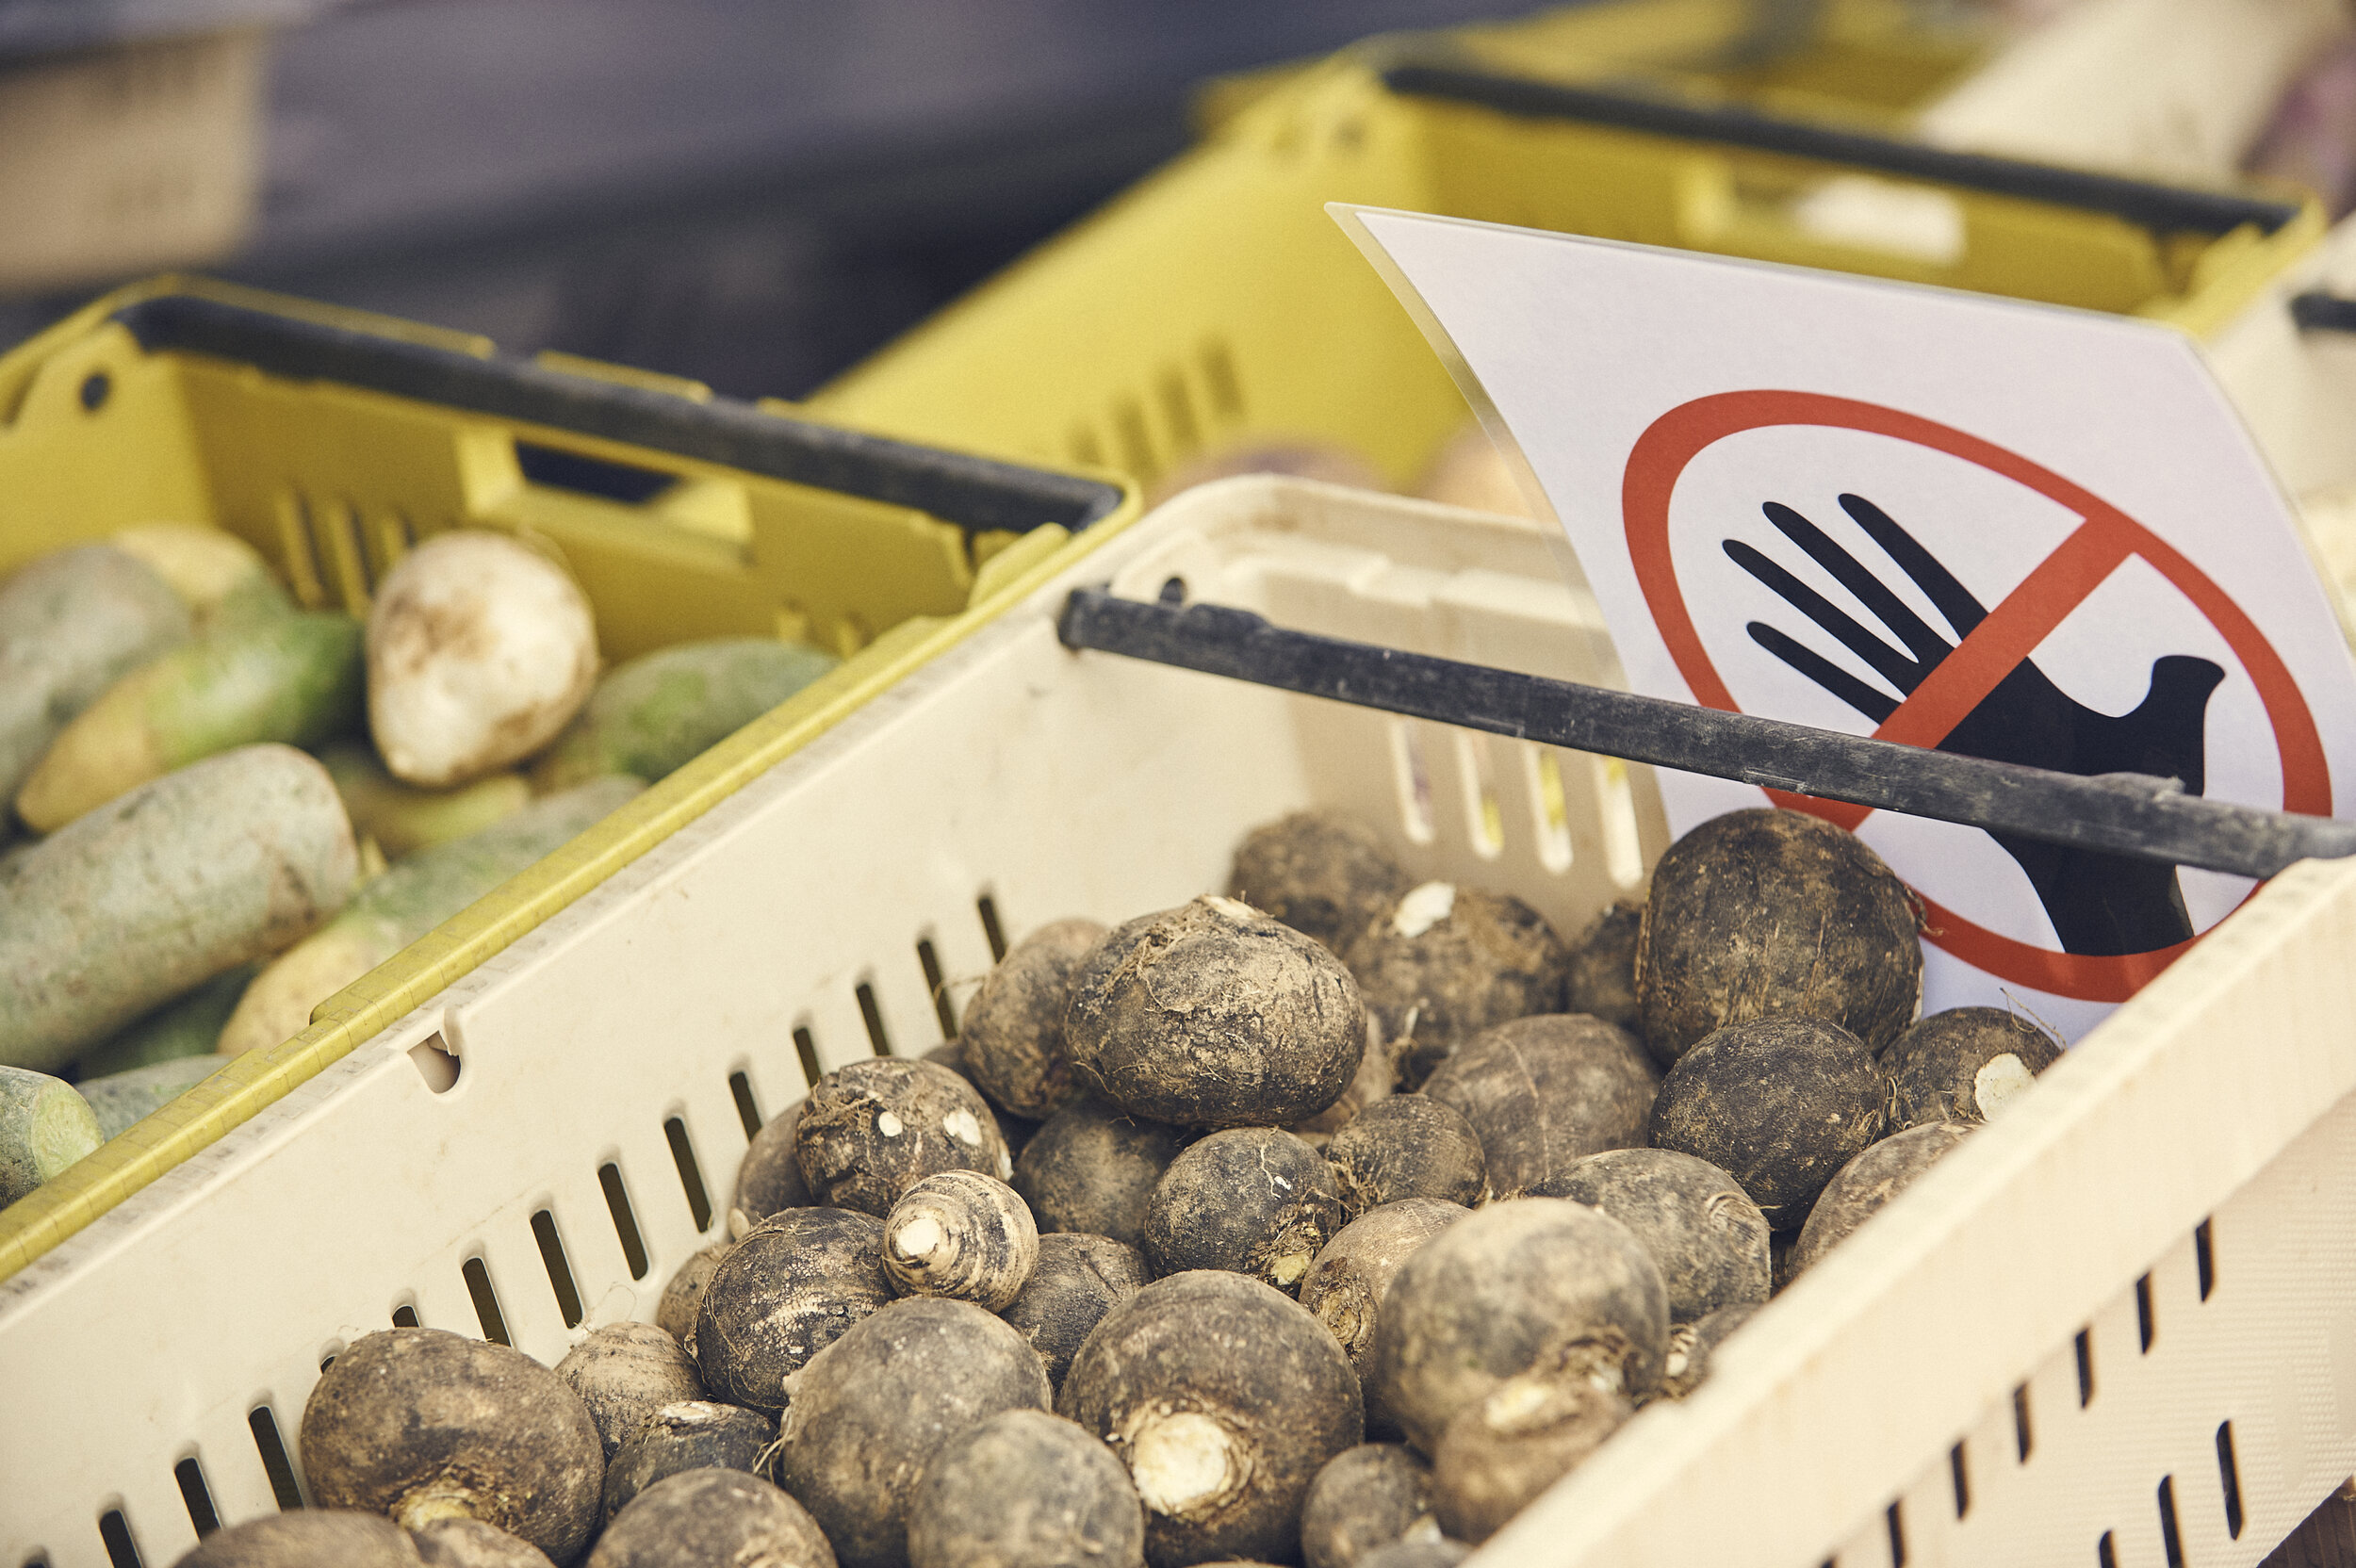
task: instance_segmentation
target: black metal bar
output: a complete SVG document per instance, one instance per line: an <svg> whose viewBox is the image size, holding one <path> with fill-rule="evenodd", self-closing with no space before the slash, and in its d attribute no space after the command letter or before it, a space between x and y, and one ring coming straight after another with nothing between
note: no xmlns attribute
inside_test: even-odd
<svg viewBox="0 0 2356 1568"><path fill-rule="evenodd" d="M1577 87L1428 62L1407 62L1385 69L1382 80L1395 93L1469 104L1519 117L1571 120L1683 139L1703 140L1831 162L1969 189L2111 214L2161 233L2189 231L2220 235L2250 222L2270 235L2299 216L2299 204L2232 193L2177 188L2119 176L1947 149L1765 115L1741 105L1702 106L1589 87Z"/></svg>
<svg viewBox="0 0 2356 1568"><path fill-rule="evenodd" d="M2348 333L2356 332L2356 301L2321 291L2310 291L2295 296L2290 302L2290 311L2295 324L2300 329Z"/></svg>
<svg viewBox="0 0 2356 1568"><path fill-rule="evenodd" d="M731 399L695 400L577 375L513 356L483 357L184 294L138 301L113 316L147 351L176 350L225 359L286 378L323 381L627 443L774 478L911 508L972 531L1026 531L1052 521L1077 532L1119 507L1121 491L1105 483L797 419Z"/></svg>
<svg viewBox="0 0 2356 1568"><path fill-rule="evenodd" d="M2097 851L2262 878L2303 858L2356 855L2356 823L2251 808L2184 794L2174 780L2128 774L2090 777L1955 755L1275 628L1250 612L1205 604L1186 607L1136 601L1084 588L1069 597L1057 629L1064 643L1398 713L1593 753Z"/></svg>

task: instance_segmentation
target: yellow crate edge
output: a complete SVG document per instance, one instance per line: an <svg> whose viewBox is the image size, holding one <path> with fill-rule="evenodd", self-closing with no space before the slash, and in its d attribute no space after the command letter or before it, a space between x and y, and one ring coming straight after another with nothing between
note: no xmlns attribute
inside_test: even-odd
<svg viewBox="0 0 2356 1568"><path fill-rule="evenodd" d="M319 1005L306 1030L278 1046L226 1059L221 1070L0 1213L0 1281L20 1271L127 1198L187 1161L532 930L774 764L810 743L909 674L992 621L1077 558L1117 536L1143 514L1134 487L1122 479L1122 507L1019 573L1000 576L958 616L902 623L863 651L873 660L862 672L846 668L750 724Z"/></svg>

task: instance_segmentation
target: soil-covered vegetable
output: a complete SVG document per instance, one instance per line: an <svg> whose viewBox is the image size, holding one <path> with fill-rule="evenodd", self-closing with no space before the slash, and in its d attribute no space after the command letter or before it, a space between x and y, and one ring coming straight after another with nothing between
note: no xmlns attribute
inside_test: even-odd
<svg viewBox="0 0 2356 1568"><path fill-rule="evenodd" d="M187 607L200 630L251 621L292 611L294 602L253 547L225 530L183 523L154 523L123 529L110 537L111 546L141 561L161 578Z"/></svg>
<svg viewBox="0 0 2356 1568"><path fill-rule="evenodd" d="M13 799L25 777L66 725L125 674L189 639L192 625L188 609L163 578L129 553L108 546L92 545L51 552L0 580L0 799Z"/></svg>
<svg viewBox="0 0 2356 1568"><path fill-rule="evenodd" d="M179 1057L112 1074L82 1079L75 1086L95 1114L103 1138L110 1139L174 1100L220 1069L220 1058L209 1056Z"/></svg>
<svg viewBox="0 0 2356 1568"><path fill-rule="evenodd" d="M534 769L534 780L542 790L557 790L609 774L628 774L654 783L835 668L841 661L814 647L765 638L735 638L685 643L638 656L618 665L598 680L587 700Z"/></svg>
<svg viewBox="0 0 2356 1568"><path fill-rule="evenodd" d="M774 1413L783 1406L783 1380L850 1328L894 1298L882 1261L883 1224L872 1216L832 1207L784 1210L755 1226L720 1260L703 1292L691 1344L705 1388L716 1398Z"/></svg>
<svg viewBox="0 0 2356 1568"><path fill-rule="evenodd" d="M1725 1025L1775 1016L1808 1016L1836 1023L1879 1053L1913 1020L1919 1004L1922 963L1914 902L1904 886L1864 841L1818 817L1797 811L1759 808L1731 812L1703 823L1668 848L1656 867L1639 939L1636 981L1644 1040L1665 1068Z"/></svg>
<svg viewBox="0 0 2356 1568"><path fill-rule="evenodd" d="M547 1555L530 1544L490 1525L472 1518L447 1518L434 1521L411 1532L416 1550L428 1568L553 1568Z"/></svg>
<svg viewBox="0 0 2356 1568"><path fill-rule="evenodd" d="M504 1346L431 1329L394 1329L365 1335L338 1354L311 1392L302 1418L300 1452L309 1493L316 1506L362 1508L413 1527L445 1517L477 1517L528 1542L562 1564L576 1557L597 1525L604 1461L595 1422L578 1396L549 1369Z"/></svg>
<svg viewBox="0 0 2356 1568"><path fill-rule="evenodd" d="M1358 1070L1339 1098L1317 1114L1289 1125L1289 1129L1318 1147L1367 1107L1392 1096L1397 1088L1398 1063L1388 1041L1383 1037L1380 1021L1369 1008L1366 1012L1366 1037Z"/></svg>
<svg viewBox="0 0 2356 1568"><path fill-rule="evenodd" d="M1924 1016L1902 1034L1884 1054L1881 1061L1895 1082L1899 1123L1905 1127L1938 1121L1979 1122L1990 1119L2028 1087L2061 1054L2058 1043L2037 1024L2004 1009L1972 1005Z"/></svg>
<svg viewBox="0 0 2356 1568"><path fill-rule="evenodd" d="M697 1398L662 1406L641 1422L610 1457L603 1487L602 1516L609 1521L642 1492L666 1477L697 1468L723 1468L759 1475L764 1455L777 1437L777 1425L773 1417L737 1406Z"/></svg>
<svg viewBox="0 0 2356 1568"><path fill-rule="evenodd" d="M605 1460L611 1462L618 1447L663 1407L703 1398L703 1388L695 1364L673 1335L655 1325L626 1320L596 1328L559 1361L553 1369L581 1398L597 1425Z"/></svg>
<svg viewBox="0 0 2356 1568"><path fill-rule="evenodd" d="M1157 1275L1198 1269L1222 1269L1248 1274L1289 1294L1295 1292L1315 1257L1345 1221L1331 1168L1317 1152L1297 1136L1277 1128L1236 1128L1211 1134L1186 1148L1172 1161L1149 1200L1143 1250Z"/></svg>
<svg viewBox="0 0 2356 1568"><path fill-rule="evenodd" d="M364 885L335 918L272 961L248 988L222 1030L216 1049L225 1055L278 1044L305 1028L316 1006L450 918L596 824L644 789L638 780L615 777L598 780L533 803L469 837L422 850Z"/></svg>
<svg viewBox="0 0 2356 1568"><path fill-rule="evenodd" d="M1136 1248L1104 1235L1056 1232L1039 1237L1037 1262L1021 1294L999 1315L1024 1336L1040 1357L1051 1384L1059 1389L1073 1357L1106 1313L1116 1304L1133 1295L1148 1282L1145 1259Z"/></svg>
<svg viewBox="0 0 2356 1568"><path fill-rule="evenodd" d="M227 970L286 945L344 906L357 873L357 850L331 781L316 761L289 746L248 746L189 765L109 802L0 865L0 992L11 1000L0 1016L0 1063L48 1070L161 1004Z"/></svg>
<svg viewBox="0 0 2356 1568"><path fill-rule="evenodd" d="M1038 1259L1039 1238L1031 1213L1015 1190L996 1178L973 1171L955 1170L924 1178L901 1197L885 1218L883 1260L887 1275L900 1294L943 1297L971 1301L993 1313L1008 1307L1021 1293Z"/></svg>
<svg viewBox="0 0 2356 1568"><path fill-rule="evenodd" d="M741 1163L730 1208L730 1232L740 1235L753 1224L784 1209L810 1206L813 1200L799 1165L795 1129L808 1103L805 1097L764 1123L754 1136Z"/></svg>
<svg viewBox="0 0 2356 1568"><path fill-rule="evenodd" d="M1424 498L1445 504L1517 516L1535 516L1506 456L1476 420L1469 420L1439 449L1412 492Z"/></svg>
<svg viewBox="0 0 2356 1568"><path fill-rule="evenodd" d="M1222 1271L1191 1271L1158 1280L1111 1310L1075 1359L1056 1399L1058 1411L1107 1443L1126 1464L1146 1507L1146 1552L1153 1568L1170 1568L1223 1557L1289 1560L1299 1548L1301 1509L1312 1483L1327 1462L1363 1438L1363 1409L1358 1380L1332 1336L1294 1301L1254 1280Z"/></svg>
<svg viewBox="0 0 2356 1568"><path fill-rule="evenodd" d="M1136 1568L1143 1562L1144 1512L1128 1473L1106 1446L1075 1424L1041 1410L1015 1409L1000 1413L962 1430L940 1448L923 1474L907 1511L909 1568Z"/></svg>
<svg viewBox="0 0 2356 1568"><path fill-rule="evenodd" d="M261 965L257 962L237 966L208 980L80 1053L73 1066L84 1081L172 1060L213 1054L222 1028Z"/></svg>
<svg viewBox="0 0 2356 1568"><path fill-rule="evenodd" d="M646 1487L614 1516L587 1560L586 1568L834 1568L838 1558L815 1520L797 1500L762 1478L732 1469L702 1468L677 1473Z"/></svg>
<svg viewBox="0 0 2356 1568"><path fill-rule="evenodd" d="M1684 1398L1707 1380L1717 1348L1758 1311L1759 1304L1747 1302L1719 1308L1697 1320L1676 1327L1671 1333L1659 1391L1662 1397Z"/></svg>
<svg viewBox="0 0 2356 1568"><path fill-rule="evenodd" d="M212 1533L178 1560L175 1568L315 1568L325 1563L339 1568L417 1568L421 1559L409 1534L378 1514L354 1510L316 1507L260 1516Z"/></svg>
<svg viewBox="0 0 2356 1568"><path fill-rule="evenodd" d="M1479 1201L1488 1184L1481 1142L1469 1120L1451 1104L1420 1093L1386 1098L1365 1111L1330 1138L1325 1151L1346 1213L1352 1219L1378 1206L1412 1198L1429 1198L1467 1206Z"/></svg>
<svg viewBox="0 0 2356 1568"><path fill-rule="evenodd" d="M1343 1451L1328 1462L1315 1479L1303 1505L1301 1524L1301 1553L1307 1568L1353 1568L1371 1550L1409 1538L1437 1539L1440 1527L1432 1511L1430 1466L1413 1451L1396 1443L1367 1443Z"/></svg>
<svg viewBox="0 0 2356 1568"><path fill-rule="evenodd" d="M357 834L375 841L387 858L397 860L429 847L471 836L521 809L533 798L531 786L518 772L497 773L450 789L424 789L394 779L368 743L354 741L323 746L318 756L334 779Z"/></svg>
<svg viewBox="0 0 2356 1568"><path fill-rule="evenodd" d="M1017 1158L1039 1127L1039 1121L1006 1110L993 1102L984 1092L983 1099L988 1103L1010 1158ZM921 1058L956 1073L978 1090L982 1087L975 1080L967 1066L961 1038L952 1037L923 1053Z"/></svg>
<svg viewBox="0 0 2356 1568"><path fill-rule="evenodd" d="M1632 1398L1648 1394L1659 1373L1668 1333L1666 1293L1658 1267L1631 1232L1598 1211L1565 1200L1530 1198L1493 1203L1429 1238L1399 1269L1384 1298L1376 1338L1374 1380L1381 1403L1420 1450L1433 1456L1449 1422L1524 1373L1546 1380L1613 1382Z"/></svg>
<svg viewBox="0 0 2356 1568"><path fill-rule="evenodd" d="M289 613L221 628L158 656L116 681L60 731L16 792L17 814L37 832L51 832L99 806L192 761L247 745L275 742L306 748L358 727L361 710L361 623L340 612Z"/></svg>
<svg viewBox="0 0 2356 1568"><path fill-rule="evenodd" d="M1041 1233L1074 1232L1106 1235L1132 1246L1141 1246L1148 1204L1155 1186L1184 1144L1182 1134L1164 1124L1133 1117L1091 1096L1056 1111L1029 1140L1014 1166L1012 1184L1029 1205Z"/></svg>
<svg viewBox="0 0 2356 1568"><path fill-rule="evenodd" d="M1399 1058L1401 1085L1415 1088L1459 1043L1499 1022L1562 1008L1568 954L1559 937L1537 912L1515 898L1432 881L1407 891L1389 913L1359 933L1347 953L1349 966Z"/></svg>
<svg viewBox="0 0 2356 1568"><path fill-rule="evenodd" d="M1577 1161L1605 1150L1644 1145L1660 1078L1647 1055L1628 1032L1588 1015L1547 1014L1514 1020L1492 1027L1465 1041L1433 1071L1422 1093L1463 1113L1482 1145L1489 1188L1499 1197L1511 1198L1559 1176Z"/></svg>
<svg viewBox="0 0 2356 1568"><path fill-rule="evenodd" d="M96 1149L106 1135L92 1107L74 1086L57 1078L36 1071L0 1065L0 1208L12 1203Z"/></svg>
<svg viewBox="0 0 2356 1568"><path fill-rule="evenodd" d="M1448 1422L1432 1458L1432 1502L1439 1522L1448 1538L1476 1544L1482 1542L1540 1494L1598 1448L1634 1412L1625 1393L1589 1379L1547 1373L1525 1373L1510 1380Z"/></svg>
<svg viewBox="0 0 2356 1568"><path fill-rule="evenodd" d="M1366 1042L1363 1005L1350 973L1329 950L1235 899L1206 897L1121 924L1098 944L1074 974L1065 1045L1082 1083L1130 1114L1188 1127L1280 1126L1314 1116L1339 1099L1358 1070Z"/></svg>
<svg viewBox="0 0 2356 1568"><path fill-rule="evenodd" d="M1652 1144L1703 1159L1730 1174L1777 1231L1797 1231L1823 1187L1844 1164L1884 1135L1892 1090L1857 1037L1835 1024L1810 1018L1776 1018L1729 1024L1681 1056L1664 1080L1651 1118Z"/></svg>
<svg viewBox="0 0 2356 1568"><path fill-rule="evenodd" d="M1369 925L1387 913L1409 887L1409 881L1378 835L1359 822L1335 813L1307 809L1253 829L1237 847L1228 882L1228 894L1313 939L1338 955Z"/></svg>
<svg viewBox="0 0 2356 1568"><path fill-rule="evenodd" d="M1568 1012L1589 1014L1633 1032L1640 1031L1640 1013L1635 988L1635 959L1644 913L1642 901L1622 899L1610 906L1571 945L1566 972L1565 1005Z"/></svg>
<svg viewBox="0 0 2356 1568"><path fill-rule="evenodd" d="M366 641L368 716L377 749L394 776L431 789L459 784L531 756L559 733L588 696L597 670L596 632L589 605L570 578L547 557L508 536L476 530L440 533L413 550L380 583L369 612Z"/></svg>
<svg viewBox="0 0 2356 1568"><path fill-rule="evenodd" d="M1073 919L1053 923L1019 941L992 970L967 1008L959 1034L962 1070L996 1106L1033 1120L1043 1120L1078 1093L1064 1046L1064 1024L1073 974L1107 929L1095 921Z"/></svg>
<svg viewBox="0 0 2356 1568"><path fill-rule="evenodd" d="M1932 1121L1900 1132L1869 1147L1842 1167L1824 1189L1801 1232L1792 1263L1794 1275L1811 1266L1970 1135L1978 1124L1959 1121Z"/></svg>
<svg viewBox="0 0 2356 1568"><path fill-rule="evenodd" d="M918 1480L944 1443L957 1432L1006 1410L1047 1408L1052 1395L1039 1359L1017 1331L970 1302L915 1297L895 1303L859 1321L789 1379L778 1470L783 1482L819 1522L845 1568L893 1568L908 1560L909 1503Z"/></svg>
<svg viewBox="0 0 2356 1568"><path fill-rule="evenodd" d="M957 1072L930 1062L873 1058L845 1065L826 1074L813 1086L795 1133L798 1157L808 1188L816 1201L882 1217L916 1182L945 1170L971 1169L1003 1179L1011 1174L1012 1162L988 1104L974 1087Z"/></svg>
<svg viewBox="0 0 2356 1568"><path fill-rule="evenodd" d="M685 1345L691 1340L706 1289L722 1258L736 1244L732 1238L712 1243L690 1255L666 1283L658 1302L655 1318L657 1325Z"/></svg>
<svg viewBox="0 0 2356 1568"><path fill-rule="evenodd" d="M1355 1371L1366 1384L1369 1427L1387 1430L1387 1422L1371 1385L1374 1348L1383 1302L1399 1269L1427 1240L1471 1212L1460 1205L1433 1199L1411 1198L1372 1209L1346 1225L1318 1253L1301 1282L1301 1303L1318 1317L1350 1359Z"/></svg>
<svg viewBox="0 0 2356 1568"><path fill-rule="evenodd" d="M1672 1323L1691 1322L1727 1305L1765 1301L1771 1279L1770 1227L1759 1207L1728 1173L1704 1160L1671 1150L1646 1148L1608 1151L1581 1160L1539 1189L1539 1195L1570 1199L1598 1209L1628 1227L1662 1271Z"/></svg>
<svg viewBox="0 0 2356 1568"><path fill-rule="evenodd" d="M1408 1540L1375 1548L1359 1560L1359 1568L1453 1568L1470 1556L1472 1548L1464 1543L1444 1538L1426 1540Z"/></svg>

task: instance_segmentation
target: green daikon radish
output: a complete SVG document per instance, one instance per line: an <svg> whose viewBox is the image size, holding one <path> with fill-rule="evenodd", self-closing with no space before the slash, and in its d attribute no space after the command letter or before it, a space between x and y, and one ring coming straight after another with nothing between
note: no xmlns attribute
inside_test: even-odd
<svg viewBox="0 0 2356 1568"><path fill-rule="evenodd" d="M18 813L36 831L50 832L125 791L196 760L245 744L275 741L306 747L359 727L363 701L362 625L350 615L327 612L283 614L238 626L222 627L156 659L116 682L60 733L16 794Z"/></svg>
<svg viewBox="0 0 2356 1568"><path fill-rule="evenodd" d="M221 1069L221 1058L207 1054L159 1062L116 1073L85 1080L75 1086L95 1114L103 1137L111 1139Z"/></svg>
<svg viewBox="0 0 2356 1568"><path fill-rule="evenodd" d="M545 790L560 790L594 776L627 773L653 783L833 669L841 661L813 647L758 637L691 642L641 656L614 668L599 683L580 713L534 769L534 781Z"/></svg>
<svg viewBox="0 0 2356 1568"><path fill-rule="evenodd" d="M119 531L111 543L148 564L169 583L189 609L200 629L243 623L290 611L294 602L256 551L238 537L223 530L182 523L155 523Z"/></svg>
<svg viewBox="0 0 2356 1568"><path fill-rule="evenodd" d="M175 1059L210 1055L235 1005L262 966L248 962L225 972L133 1022L130 1026L82 1052L74 1064L79 1078L85 1081Z"/></svg>
<svg viewBox="0 0 2356 1568"><path fill-rule="evenodd" d="M518 773L499 773L452 789L426 790L395 779L366 742L334 743L319 754L335 782L358 835L374 839L387 858L397 860L427 847L469 836L514 813L532 800L532 787Z"/></svg>
<svg viewBox="0 0 2356 1568"><path fill-rule="evenodd" d="M0 1063L49 1071L159 1004L229 969L286 946L343 906L356 875L356 851L348 822L324 768L292 746L247 746L189 765L110 801L0 866Z"/></svg>
<svg viewBox="0 0 2356 1568"><path fill-rule="evenodd" d="M161 577L132 556L108 546L90 546L58 551L35 560L0 583L0 795L11 797L66 724L122 677L190 636L190 613Z"/></svg>
<svg viewBox="0 0 2356 1568"><path fill-rule="evenodd" d="M303 1030L317 1005L502 883L591 826L645 787L634 777L598 779L533 804L470 837L420 851L364 887L339 916L274 961L250 987L221 1034L217 1050L224 1055L278 1044Z"/></svg>
<svg viewBox="0 0 2356 1568"><path fill-rule="evenodd" d="M96 1148L103 1138L97 1117L73 1086L46 1074L0 1065L0 1207L13 1203Z"/></svg>
<svg viewBox="0 0 2356 1568"><path fill-rule="evenodd" d="M379 586L368 620L368 707L371 736L390 773L408 783L443 789L508 766L536 753L561 731L586 699L596 679L598 658L592 611L580 589L555 562L506 534L458 530L431 538L402 560Z"/></svg>

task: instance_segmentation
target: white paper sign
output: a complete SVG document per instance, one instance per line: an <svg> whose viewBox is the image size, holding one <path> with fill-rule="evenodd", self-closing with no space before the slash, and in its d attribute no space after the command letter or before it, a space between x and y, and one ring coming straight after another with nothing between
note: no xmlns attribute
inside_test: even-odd
<svg viewBox="0 0 2356 1568"><path fill-rule="evenodd" d="M2338 815L2356 776L2356 664L2275 482L2186 338L2151 322L1844 276L1412 214L1332 208L1393 285L1555 518L1604 610L1632 688L1646 694L2063 771L2172 775L2213 799ZM1856 829L1927 902L1924 1008L2017 1004L2073 1039L2250 895L2247 879L2067 852L1960 827L1664 771L1661 780L1673 830L1773 797Z"/></svg>

